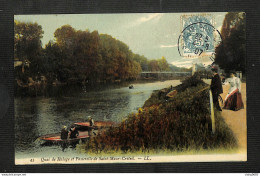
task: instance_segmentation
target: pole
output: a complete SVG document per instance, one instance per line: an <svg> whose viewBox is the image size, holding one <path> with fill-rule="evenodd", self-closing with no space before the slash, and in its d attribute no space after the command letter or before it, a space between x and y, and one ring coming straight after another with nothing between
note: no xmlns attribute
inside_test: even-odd
<svg viewBox="0 0 260 176"><path fill-rule="evenodd" d="M196 70L196 66L193 62L192 67L192 76L195 74Z"/></svg>
<svg viewBox="0 0 260 176"><path fill-rule="evenodd" d="M211 115L212 129L213 135L215 132L215 125L214 110L213 101L212 92L213 91L209 90L210 100L210 109Z"/></svg>

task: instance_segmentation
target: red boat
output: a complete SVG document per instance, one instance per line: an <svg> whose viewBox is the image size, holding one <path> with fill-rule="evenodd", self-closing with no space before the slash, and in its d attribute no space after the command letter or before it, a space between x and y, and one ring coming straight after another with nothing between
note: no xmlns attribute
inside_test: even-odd
<svg viewBox="0 0 260 176"><path fill-rule="evenodd" d="M88 132L86 131L79 131L79 136L76 138L64 140L63 141L60 137L60 133L52 134L50 134L39 137L39 139L46 141L44 142L57 143L66 142L70 143L77 142L80 140L87 140L85 139L89 138Z"/></svg>
<svg viewBox="0 0 260 176"><path fill-rule="evenodd" d="M85 128L87 129L91 128L97 130L97 129L108 128L117 124L115 122L107 121L96 121L95 123L94 121L94 126L92 127L90 126L90 122L78 122L73 124L78 126L77 127L81 129Z"/></svg>
<svg viewBox="0 0 260 176"><path fill-rule="evenodd" d="M73 124L77 126L76 127L79 133L79 137L78 135L77 138L70 139L64 140L63 141L60 137L61 133L50 134L39 137L38 139L45 141L45 143L50 144L61 144L65 142L69 144L71 144L79 142L80 140L84 141L88 139L90 137L89 134L89 133L94 136L98 133L104 130L109 127L113 126L117 123L108 121L106 122L102 121L98 121L94 123L94 126L90 126L90 123L88 122L81 122L75 123ZM92 129L95 130L91 132Z"/></svg>

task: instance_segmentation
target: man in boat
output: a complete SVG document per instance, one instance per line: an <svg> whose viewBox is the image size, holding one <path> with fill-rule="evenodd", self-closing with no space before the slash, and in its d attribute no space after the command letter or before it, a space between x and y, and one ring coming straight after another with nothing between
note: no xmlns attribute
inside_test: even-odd
<svg viewBox="0 0 260 176"><path fill-rule="evenodd" d="M95 119L91 118L91 116L89 116L89 122L91 127L95 126L94 125L94 120Z"/></svg>
<svg viewBox="0 0 260 176"><path fill-rule="evenodd" d="M68 136L68 131L66 126L63 126L62 130L61 131L61 140L67 140Z"/></svg>
<svg viewBox="0 0 260 176"><path fill-rule="evenodd" d="M92 136L92 132L94 127L94 119L90 117L92 116L88 116L90 125L88 129L88 132L89 136ZM94 131L93 133L95 134Z"/></svg>
<svg viewBox="0 0 260 176"><path fill-rule="evenodd" d="M78 135L79 137L79 133L75 126L72 126L70 129L69 134L69 138L72 139L77 138Z"/></svg>
<svg viewBox="0 0 260 176"><path fill-rule="evenodd" d="M218 69L216 66L212 68L213 74L213 78L212 78L210 87L212 92L213 100L213 102L217 110L222 111L221 107L220 107L218 99L219 95L223 93L223 91L221 79L218 73Z"/></svg>
<svg viewBox="0 0 260 176"><path fill-rule="evenodd" d="M64 125L61 131L61 136L60 137L62 141L61 145L62 149L63 152L67 146L68 132L66 125L65 127Z"/></svg>

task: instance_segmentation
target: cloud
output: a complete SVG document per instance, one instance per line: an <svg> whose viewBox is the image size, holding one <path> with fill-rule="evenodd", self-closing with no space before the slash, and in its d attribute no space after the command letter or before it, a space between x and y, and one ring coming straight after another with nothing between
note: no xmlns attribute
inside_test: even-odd
<svg viewBox="0 0 260 176"><path fill-rule="evenodd" d="M170 48L177 47L179 45L177 44L173 45L160 45L160 48Z"/></svg>
<svg viewBox="0 0 260 176"><path fill-rule="evenodd" d="M136 26L149 21L154 20L158 20L165 14L159 13L152 13L154 14L150 14L139 18L131 23L129 23L131 27Z"/></svg>
<svg viewBox="0 0 260 176"><path fill-rule="evenodd" d="M156 14L149 14L148 16L139 18L137 21L140 23L146 22L156 18L161 18L163 14L159 13L154 13Z"/></svg>

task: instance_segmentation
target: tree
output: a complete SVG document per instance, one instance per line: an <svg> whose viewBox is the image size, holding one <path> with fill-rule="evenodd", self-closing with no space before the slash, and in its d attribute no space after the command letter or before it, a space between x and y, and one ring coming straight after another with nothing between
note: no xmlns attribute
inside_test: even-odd
<svg viewBox="0 0 260 176"><path fill-rule="evenodd" d="M101 46L101 52L102 58L104 65L103 69L104 77L106 80L111 81L118 79L126 80L128 79L132 79L136 78L139 73L141 72L141 68L139 63L134 61L134 56L135 56L126 44L120 41L115 39L111 36L106 34L101 34L100 36L102 48Z"/></svg>
<svg viewBox="0 0 260 176"><path fill-rule="evenodd" d="M14 57L15 59L23 62L23 63L28 62L30 62L30 66L26 71L25 75L35 76L38 74L39 70L41 67L41 62L40 58L42 49L41 44L41 40L43 32L44 33L41 26L36 23L26 23L15 21L14 24ZM24 72L23 68L20 72L18 69L16 77L20 77L23 72Z"/></svg>
<svg viewBox="0 0 260 176"><path fill-rule="evenodd" d="M150 60L149 63L149 70L153 72L154 71L160 71L159 64L158 65L158 60L152 59L154 60Z"/></svg>
<svg viewBox="0 0 260 176"><path fill-rule="evenodd" d="M245 60L245 42L246 38L245 27L245 13L241 12L231 12L226 14L222 27L221 35L223 40L221 44L217 47L216 48L216 55L215 62L228 73L231 70L242 71L244 74L246 69Z"/></svg>
<svg viewBox="0 0 260 176"><path fill-rule="evenodd" d="M149 63L148 59L144 56L142 54L142 56L138 54L133 54L132 59L140 64L142 71L148 71L149 69L148 63Z"/></svg>
<svg viewBox="0 0 260 176"><path fill-rule="evenodd" d="M74 49L75 64L75 68L73 69L77 70L77 77L84 81L89 80L89 81L94 82L99 79L100 76L102 72L102 65L103 67L100 51L100 40L99 35L97 31L94 31L91 33L87 31L77 31L76 34L76 39L74 44L75 50Z"/></svg>
<svg viewBox="0 0 260 176"><path fill-rule="evenodd" d="M168 63L165 57L163 55L161 59L158 59L158 63L160 71L170 71L170 68Z"/></svg>
<svg viewBox="0 0 260 176"><path fill-rule="evenodd" d="M43 66L45 71L45 75L51 84L54 80L58 79L59 80L63 80L62 76L64 71L63 70L64 68L62 63L61 62L60 56L62 56L62 54L61 50L57 44L52 41L49 41L48 45L47 43L44 50L43 51L44 62Z"/></svg>
<svg viewBox="0 0 260 176"><path fill-rule="evenodd" d="M108 81L116 79L119 75L118 75L117 71L119 67L118 56L119 52L116 44L116 40L111 36L106 34L101 34L100 36L101 42L102 48L101 46L101 51L102 59L105 64L103 68L103 79L107 80Z"/></svg>
<svg viewBox="0 0 260 176"><path fill-rule="evenodd" d="M58 78L59 76L60 81L65 82L69 80L69 78L74 77L75 75L75 63L76 63L74 58L75 42L76 32L74 28L73 28L69 25L64 25L56 30L54 34L55 40L56 40L55 44L56 44L60 51L58 58L60 61L59 60L60 65L62 68L59 73Z"/></svg>
<svg viewBox="0 0 260 176"><path fill-rule="evenodd" d="M116 39L109 35L103 34L99 35L98 31L89 32L88 30L76 30L69 25L62 26L55 31L54 34L55 39L47 44L43 50L40 39L41 39L43 32L38 24L31 24L19 23L19 24L15 26L15 56L25 60L29 58L34 66L28 76L40 74L39 76L46 76L50 84L57 79L62 82L67 84L83 82L89 82L94 83L101 80L114 81L118 79L123 80L135 79L141 71L141 66L134 58L135 55L125 43ZM144 56L140 57L146 62L147 60Z"/></svg>
<svg viewBox="0 0 260 176"><path fill-rule="evenodd" d="M72 80L79 82L91 81L92 82L99 80L100 75L102 70L102 62L100 52L100 40L98 32L94 30L91 34L88 30L83 31L79 30L76 30L69 25L65 25L55 31L56 45L61 49L60 56L60 60L63 70L59 73L63 76L59 76L63 81L67 81Z"/></svg>

